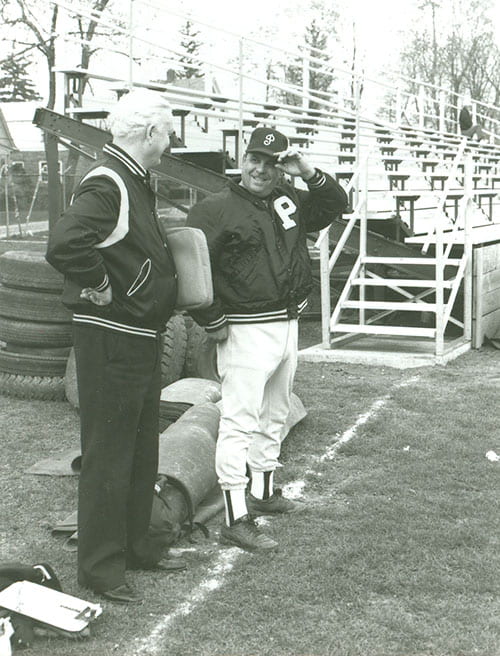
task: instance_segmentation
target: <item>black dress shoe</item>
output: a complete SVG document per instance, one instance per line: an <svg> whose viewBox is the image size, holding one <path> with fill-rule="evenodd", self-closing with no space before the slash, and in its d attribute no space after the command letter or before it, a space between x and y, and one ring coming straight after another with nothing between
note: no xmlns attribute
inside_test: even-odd
<svg viewBox="0 0 500 656"><path fill-rule="evenodd" d="M185 570L187 567L187 562L180 558L165 558L155 563L142 563L135 561L127 561L127 568L132 570L155 571L172 572Z"/></svg>
<svg viewBox="0 0 500 656"><path fill-rule="evenodd" d="M142 595L136 591L127 584L123 584L113 589L101 592L102 596L107 599L119 603L139 603L143 601Z"/></svg>

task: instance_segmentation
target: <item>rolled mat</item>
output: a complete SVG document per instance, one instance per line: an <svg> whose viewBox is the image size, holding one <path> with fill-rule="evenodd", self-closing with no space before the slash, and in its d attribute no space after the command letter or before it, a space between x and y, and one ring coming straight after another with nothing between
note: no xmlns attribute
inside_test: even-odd
<svg viewBox="0 0 500 656"><path fill-rule="evenodd" d="M196 405L208 402L217 402L221 399L220 383L213 380L202 378L189 377L180 379L163 388L161 394L161 401L189 403L187 404Z"/></svg>
<svg viewBox="0 0 500 656"><path fill-rule="evenodd" d="M158 474L166 476L177 483L179 488L183 490L189 505L189 513L192 518L197 507L217 483L217 477L215 471L215 450L220 414L219 410L214 403L208 402L204 404L194 406L185 412L176 422L172 424L160 435L159 446L159 459Z"/></svg>

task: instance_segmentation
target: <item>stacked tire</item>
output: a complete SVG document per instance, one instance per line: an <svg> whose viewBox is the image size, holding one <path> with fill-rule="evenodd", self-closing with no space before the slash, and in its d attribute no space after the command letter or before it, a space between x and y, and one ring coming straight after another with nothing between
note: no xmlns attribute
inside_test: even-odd
<svg viewBox="0 0 500 656"><path fill-rule="evenodd" d="M161 372L162 388L181 378L186 357L187 343L187 332L183 314L174 314L167 323L164 339L161 363ZM79 406L75 358L73 349L72 348L67 362L64 385L66 398L74 408L78 408Z"/></svg>
<svg viewBox="0 0 500 656"><path fill-rule="evenodd" d="M64 378L68 356L72 345L71 314L62 304L60 298L64 278L48 264L42 252L17 250L3 253L0 257L0 392L17 398L56 400L65 399Z"/></svg>
<svg viewBox="0 0 500 656"><path fill-rule="evenodd" d="M60 300L64 278L46 262L43 252L15 250L3 253L0 257L0 393L26 399L62 400L66 398L74 407L78 408L78 392L76 380L76 371L72 346L71 313L62 304ZM161 364L162 378L162 388L183 377L196 376L217 380L215 352L207 342L205 332L188 315L174 314L167 324Z"/></svg>

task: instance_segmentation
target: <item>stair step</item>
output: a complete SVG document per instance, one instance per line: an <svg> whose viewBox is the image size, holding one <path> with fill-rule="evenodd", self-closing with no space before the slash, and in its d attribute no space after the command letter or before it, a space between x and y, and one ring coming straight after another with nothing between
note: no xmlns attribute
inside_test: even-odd
<svg viewBox="0 0 500 656"><path fill-rule="evenodd" d="M396 301L392 302L384 301L367 301L352 300L342 303L342 309L354 309L377 310L415 311L423 311L436 312L436 304L423 302L400 302Z"/></svg>
<svg viewBox="0 0 500 656"><path fill-rule="evenodd" d="M362 325L356 324L336 324L330 328L332 333L340 332L345 333L351 333L383 335L397 335L434 338L436 334L436 330L432 328L400 327L396 326L386 326L370 325L366 324Z"/></svg>
<svg viewBox="0 0 500 656"><path fill-rule="evenodd" d="M377 263L390 264L401 264L424 265L428 265L437 264L438 260L434 258L404 257L366 256L362 258L362 264L373 264ZM461 262L461 259L453 258L449 258L444 261L445 266L459 266Z"/></svg>
<svg viewBox="0 0 500 656"><path fill-rule="evenodd" d="M378 286L379 287L405 287L428 288L436 287L436 280L413 279L379 278L356 278L352 280L352 285ZM453 286L454 280L443 281L443 288L450 288Z"/></svg>

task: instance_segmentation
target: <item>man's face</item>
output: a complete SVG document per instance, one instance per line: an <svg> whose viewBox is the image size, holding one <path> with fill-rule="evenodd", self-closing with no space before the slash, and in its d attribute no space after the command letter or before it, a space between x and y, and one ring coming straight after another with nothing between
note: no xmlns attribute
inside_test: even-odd
<svg viewBox="0 0 500 656"><path fill-rule="evenodd" d="M244 155L241 170L241 185L255 195L261 198L267 197L278 183L281 176L281 171L275 167L276 160L271 156L255 152L251 152Z"/></svg>
<svg viewBox="0 0 500 656"><path fill-rule="evenodd" d="M173 132L172 124L168 120L149 126L148 128L150 139L148 142L146 158L147 156L147 163L146 168L156 165L160 162L162 155L170 144L170 136Z"/></svg>

